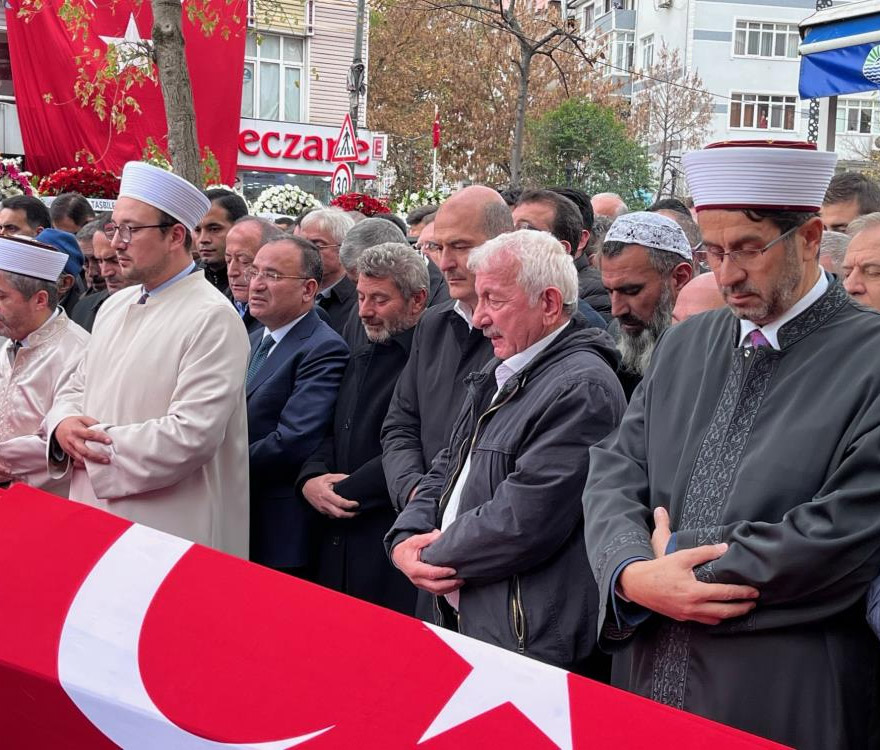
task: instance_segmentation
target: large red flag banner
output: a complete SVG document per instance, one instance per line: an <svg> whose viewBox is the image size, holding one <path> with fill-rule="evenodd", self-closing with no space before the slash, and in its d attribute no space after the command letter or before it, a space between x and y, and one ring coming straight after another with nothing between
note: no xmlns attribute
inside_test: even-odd
<svg viewBox="0 0 880 750"><path fill-rule="evenodd" d="M575 676L564 671L95 510L20 485L0 494L0 745L5 748L84 750L173 748L180 750L326 748L457 750L464 748L666 750L771 750L782 746Z"/></svg>
<svg viewBox="0 0 880 750"><path fill-rule="evenodd" d="M125 161L140 159L149 137L162 147L167 147L166 115L158 79L140 76L138 65L146 60L153 21L150 3L145 0L85 0L81 6L90 18L84 31L73 37L59 13L66 0L46 0L35 13L33 0L9 0L6 13L13 81L27 167L37 174L47 174L59 168L82 163L83 154L90 154L98 167L120 173ZM192 83L199 145L209 147L218 160L223 181L231 185L235 178L245 42L246 0L187 0L183 4L183 24L187 62ZM103 57L112 43L120 57L119 74L106 82L101 92ZM112 117L114 103L125 116L124 130L118 132ZM99 88L92 88L89 103L82 105L75 95L75 85L86 94L96 82ZM188 17L189 2L199 2L194 21ZM27 12L20 15L23 1Z"/></svg>

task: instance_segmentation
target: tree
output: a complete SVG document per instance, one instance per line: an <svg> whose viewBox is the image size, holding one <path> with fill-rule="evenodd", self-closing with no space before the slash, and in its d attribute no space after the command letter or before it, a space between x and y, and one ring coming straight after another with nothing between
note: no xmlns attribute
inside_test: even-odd
<svg viewBox="0 0 880 750"><path fill-rule="evenodd" d="M77 60L78 74L73 93L80 106L92 108L101 120L108 119L112 134L125 131L128 113L141 111L134 92L147 81L158 81L162 92L168 130L168 149L175 172L197 186L203 186L203 174L196 129L191 83L186 61L182 23L184 11L207 35L218 33L228 39L232 29L222 23L217 4L234 0L188 0L185 10L181 0L151 0L153 22L152 41L120 46L110 44L105 53L90 43L90 28L97 5L90 0L64 0L57 12L74 40L79 36L84 44L83 53ZM42 0L22 0L18 14L24 18L40 12L51 12Z"/></svg>
<svg viewBox="0 0 880 750"><path fill-rule="evenodd" d="M430 182L430 130L435 104L439 107L442 125L440 160L446 179L470 179L496 184L518 183L522 179L521 147L516 145L525 138L525 117L553 108L570 95L588 96L600 102L610 99L611 81L591 73L585 57L562 33L531 56L525 80L523 74L521 41L517 36L489 20L468 3L388 0L374 5L371 17L371 53L368 107L371 125L390 134L387 165L395 171L398 180L394 190L415 190ZM505 9L514 8L521 33L530 41L550 32L546 18L534 17L514 3L505 2ZM521 97L524 79L527 83L525 99Z"/></svg>
<svg viewBox="0 0 880 750"><path fill-rule="evenodd" d="M683 151L699 148L708 134L714 107L714 97L703 88L702 80L696 71L686 73L683 68L678 50L671 50L664 44L659 51L657 62L646 71L642 89L633 95L633 130L656 158L658 195L676 194L677 189L676 178L679 171L675 165Z"/></svg>
<svg viewBox="0 0 880 750"><path fill-rule="evenodd" d="M626 125L612 108L579 97L566 100L556 108L529 122L529 136L525 159L525 169L527 182L538 185L568 184L582 189L591 194L602 192L617 192L629 206L643 204L646 192L651 184L650 164L645 149L628 135Z"/></svg>

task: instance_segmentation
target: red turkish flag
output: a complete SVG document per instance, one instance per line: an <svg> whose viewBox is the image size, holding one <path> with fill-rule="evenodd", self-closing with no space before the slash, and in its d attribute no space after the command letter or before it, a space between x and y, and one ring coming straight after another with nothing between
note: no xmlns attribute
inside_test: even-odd
<svg viewBox="0 0 880 750"><path fill-rule="evenodd" d="M441 130L439 114L439 108L435 105L435 116L432 128L432 134L433 148L436 149L439 147L441 138Z"/></svg>
<svg viewBox="0 0 880 750"><path fill-rule="evenodd" d="M78 67L83 66L90 76L95 75L110 41L132 59L138 56L136 40L150 41L152 24L151 3L130 0L108 3L83 2L83 6L94 15L86 31L74 40L57 13L64 0L46 0L43 8L28 18L17 16L23 0L10 0L6 13L14 88L28 170L44 175L62 167L76 165L78 154L91 153L98 167L120 174L126 161L140 159L149 136L167 151L167 132L164 104L157 80L134 81L135 66L122 67L119 76L109 82L102 97L106 113L103 121L90 104L82 107L74 95ZM218 160L223 181L232 184L235 178L245 39L245 0L206 0L198 6L210 17L216 17L216 30L207 36L199 21L190 21L187 16L188 1L183 3L183 21L186 55L192 85L199 145L209 147ZM112 105L131 95L141 110L140 114L127 106L125 129L118 133L108 119Z"/></svg>
<svg viewBox="0 0 880 750"><path fill-rule="evenodd" d="M672 750L741 750L781 746L613 689L508 652L129 522L80 504L19 486L0 494L0 733L3 748L98 750L122 746L129 750L164 748L212 750L223 747L281 750L301 745L308 750L333 748L455 750L477 747L538 750L602 748ZM143 606L136 618L127 621L130 605L139 598Z"/></svg>

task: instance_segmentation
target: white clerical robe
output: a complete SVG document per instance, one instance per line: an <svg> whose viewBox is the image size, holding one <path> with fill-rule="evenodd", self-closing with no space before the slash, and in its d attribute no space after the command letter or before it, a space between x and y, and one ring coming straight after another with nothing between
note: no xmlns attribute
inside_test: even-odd
<svg viewBox="0 0 880 750"><path fill-rule="evenodd" d="M197 270L140 305L141 286L130 287L113 294L99 310L84 363L59 394L46 422L50 436L62 419L76 414L95 418L113 441L111 446L90 442L89 447L110 457L110 464L87 462L84 469L74 469L69 497L99 507L125 518L246 558L249 538L249 460L244 383L249 353L248 336L234 307ZM61 473L70 469L69 460L60 465L50 460L49 465Z"/></svg>
<svg viewBox="0 0 880 750"><path fill-rule="evenodd" d="M77 369L84 356L90 334L70 320L60 307L59 312L26 337L26 344L13 356L13 341L5 339L0 348L0 473L10 475L17 481L66 497L68 493L69 477L52 478L46 468L47 439L44 422L47 413L52 405L57 387L66 382Z"/></svg>

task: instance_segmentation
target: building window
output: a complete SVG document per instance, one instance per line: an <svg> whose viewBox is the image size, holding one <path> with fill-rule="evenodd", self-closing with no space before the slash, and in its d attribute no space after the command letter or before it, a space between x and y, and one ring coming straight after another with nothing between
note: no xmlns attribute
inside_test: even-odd
<svg viewBox="0 0 880 750"><path fill-rule="evenodd" d="M583 33L590 31L593 27L595 18L594 13L594 4L589 4L583 7Z"/></svg>
<svg viewBox="0 0 880 750"><path fill-rule="evenodd" d="M304 42L302 38L261 33L259 44L254 32L247 35L242 100L242 117L300 122L302 114L302 88L304 57Z"/></svg>
<svg viewBox="0 0 880 750"><path fill-rule="evenodd" d="M625 71L631 70L633 66L634 56L634 32L628 31L615 31L606 35L606 42L609 54L606 53L606 59L610 60L611 68L609 73L617 75Z"/></svg>
<svg viewBox="0 0 880 750"><path fill-rule="evenodd" d="M734 54L738 56L780 59L797 59L798 55L799 34L797 24L749 21L739 20L736 24L734 40Z"/></svg>
<svg viewBox="0 0 880 750"><path fill-rule="evenodd" d="M772 130L791 131L795 130L796 96L735 93L731 95L729 128L761 129Z"/></svg>
<svg viewBox="0 0 880 750"><path fill-rule="evenodd" d="M838 133L859 134L880 134L880 103L875 99L839 98L837 106L837 124L836 128Z"/></svg>
<svg viewBox="0 0 880 750"><path fill-rule="evenodd" d="M642 69L647 70L653 66L654 62L654 34L650 34L643 37L641 41L642 45Z"/></svg>

